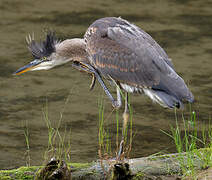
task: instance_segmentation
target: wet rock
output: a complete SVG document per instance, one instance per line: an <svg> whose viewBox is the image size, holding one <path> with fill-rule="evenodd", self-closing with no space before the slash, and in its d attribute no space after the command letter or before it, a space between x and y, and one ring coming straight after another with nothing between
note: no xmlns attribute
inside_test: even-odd
<svg viewBox="0 0 212 180"><path fill-rule="evenodd" d="M60 160L56 160L55 158L52 158L46 165L44 168L42 168L35 179L38 180L70 180L71 178L71 173L67 166L65 162Z"/></svg>
<svg viewBox="0 0 212 180"><path fill-rule="evenodd" d="M115 180L131 180L133 176L132 176L129 168L129 164L127 163L118 163L114 165L113 169L112 178L110 179Z"/></svg>

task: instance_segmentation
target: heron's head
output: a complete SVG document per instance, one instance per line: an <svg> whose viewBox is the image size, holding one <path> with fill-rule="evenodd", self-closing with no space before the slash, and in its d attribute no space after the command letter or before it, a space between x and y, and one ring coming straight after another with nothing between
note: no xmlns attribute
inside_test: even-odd
<svg viewBox="0 0 212 180"><path fill-rule="evenodd" d="M22 67L15 72L14 75L18 75L28 71L45 70L51 69L52 68L56 66L64 64L70 61L87 61L87 54L85 48L85 43L83 39L76 38L74 39L69 39L62 41L57 40L54 33L50 32L46 35L46 40L39 42L37 42L30 36L27 38L28 48L32 54L34 60L32 61L28 64Z"/></svg>

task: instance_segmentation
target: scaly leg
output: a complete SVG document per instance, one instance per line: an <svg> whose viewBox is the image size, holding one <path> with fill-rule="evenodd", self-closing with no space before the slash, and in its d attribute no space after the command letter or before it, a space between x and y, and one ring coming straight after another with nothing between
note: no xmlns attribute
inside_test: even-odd
<svg viewBox="0 0 212 180"><path fill-rule="evenodd" d="M118 108L120 108L122 103L121 102L121 96L120 92L119 87L116 88L117 94L117 100L115 100L104 83L104 82L101 77L97 70L92 66L88 64L84 63L77 63L72 65L79 70L87 72L92 74L93 77L92 82L90 88L91 90L94 87L96 78L98 78L97 79L104 90L107 96L108 96L112 103L113 107ZM126 91L125 102L125 109L123 115L123 120L122 135L122 139L120 143L118 155L117 159L120 160L121 156L123 152L124 146L124 142L126 133L126 129L129 117L128 97L128 93Z"/></svg>
<svg viewBox="0 0 212 180"><path fill-rule="evenodd" d="M123 115L123 124L122 135L122 139L126 134L126 130L129 117L129 112L128 99L129 101L128 97L128 93L126 91L125 96L125 109Z"/></svg>
<svg viewBox="0 0 212 180"><path fill-rule="evenodd" d="M92 83L90 87L91 87L92 90L95 84L95 80L97 77L97 79L105 92L108 97L111 101L112 102L112 106L115 108L120 108L121 105L120 100L121 98L120 93L118 97L118 91L117 92L117 96L118 98L117 101L115 100L108 89L104 83L104 81L103 81L101 76L97 70L92 66L89 64L82 62L84 63L77 62L75 63L73 63L72 66L81 71L85 71L85 72L93 74L93 79Z"/></svg>
<svg viewBox="0 0 212 180"><path fill-rule="evenodd" d="M123 152L125 140L126 133L127 127L129 117L129 113L128 98L128 94L126 91L125 96L125 109L123 115L123 119L122 134L122 139L120 143L118 155L118 158L117 158L119 161Z"/></svg>
<svg viewBox="0 0 212 180"><path fill-rule="evenodd" d="M120 108L122 104L121 100L121 96L120 92L119 87L116 87L117 95L117 102L116 100L117 104L117 108Z"/></svg>

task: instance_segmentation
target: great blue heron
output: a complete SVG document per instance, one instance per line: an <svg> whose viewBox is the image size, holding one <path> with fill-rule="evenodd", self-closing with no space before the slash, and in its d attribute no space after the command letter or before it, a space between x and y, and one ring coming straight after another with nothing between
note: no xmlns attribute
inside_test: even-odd
<svg viewBox="0 0 212 180"><path fill-rule="evenodd" d="M20 74L27 71L43 70L47 70L70 61L73 62L73 66L80 70L90 73L93 77L91 88L91 90L94 86L96 78L103 88L105 92L111 101L113 106L117 108L121 107L121 100L120 89L122 89L126 92L124 118L127 119L128 111L128 93L142 93L150 97L153 101L158 103L164 107L171 108L182 108L184 100L191 103L195 100L193 96L189 90L184 81L175 71L172 63L165 52L151 36L135 25L121 18L111 17L106 17L95 21L88 29L85 34L83 39L69 39L62 41L58 41L55 37L53 33L48 33L45 41L41 42L36 42L30 36L28 39L28 47L32 54L35 60L15 72L16 75ZM114 99L104 83L102 77L116 84L117 94L117 100Z"/></svg>

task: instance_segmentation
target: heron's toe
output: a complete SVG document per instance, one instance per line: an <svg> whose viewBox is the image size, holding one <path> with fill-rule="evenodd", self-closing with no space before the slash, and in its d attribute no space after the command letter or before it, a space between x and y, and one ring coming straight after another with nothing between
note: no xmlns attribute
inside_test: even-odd
<svg viewBox="0 0 212 180"><path fill-rule="evenodd" d="M118 101L114 101L113 100L112 105L115 109L119 109L121 107L121 103Z"/></svg>

